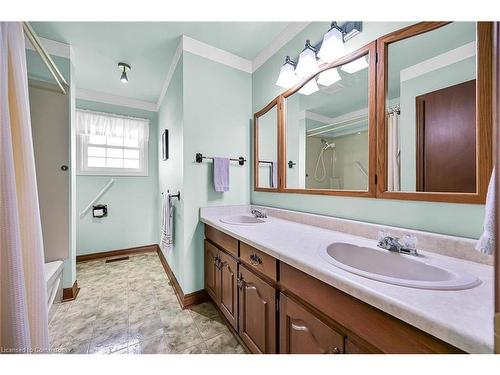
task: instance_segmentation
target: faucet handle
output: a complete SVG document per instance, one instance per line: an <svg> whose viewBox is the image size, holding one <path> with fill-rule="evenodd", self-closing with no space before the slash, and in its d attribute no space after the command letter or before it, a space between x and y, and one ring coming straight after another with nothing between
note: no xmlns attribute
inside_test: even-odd
<svg viewBox="0 0 500 375"><path fill-rule="evenodd" d="M378 237L377 237L379 242L383 241L385 238L390 237L390 232L383 230L379 230L378 233Z"/></svg>
<svg viewBox="0 0 500 375"><path fill-rule="evenodd" d="M417 250L417 246L418 240L416 236L414 235L405 235L401 240L402 244L405 248L410 250L415 251Z"/></svg>

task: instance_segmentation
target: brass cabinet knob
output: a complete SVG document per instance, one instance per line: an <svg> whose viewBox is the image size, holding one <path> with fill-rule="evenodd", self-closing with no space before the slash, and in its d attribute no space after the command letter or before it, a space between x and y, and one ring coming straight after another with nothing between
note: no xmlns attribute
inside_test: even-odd
<svg viewBox="0 0 500 375"><path fill-rule="evenodd" d="M263 263L260 257L256 254L252 254L251 256L250 254L250 264L254 265L255 266L256 266Z"/></svg>
<svg viewBox="0 0 500 375"><path fill-rule="evenodd" d="M340 349L337 347L333 347L330 352L332 354L340 354Z"/></svg>

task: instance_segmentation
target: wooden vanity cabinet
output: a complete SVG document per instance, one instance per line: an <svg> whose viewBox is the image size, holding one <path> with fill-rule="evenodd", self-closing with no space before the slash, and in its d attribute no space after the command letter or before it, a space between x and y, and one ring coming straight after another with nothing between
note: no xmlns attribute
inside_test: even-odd
<svg viewBox="0 0 500 375"><path fill-rule="evenodd" d="M280 353L289 354L340 354L344 353L344 336L333 328L326 324L300 304L281 292L280 297Z"/></svg>
<svg viewBox="0 0 500 375"><path fill-rule="evenodd" d="M251 353L326 354L409 353L463 353L459 349L356 298L257 249L206 225L205 256L205 289L236 332L244 345Z"/></svg>
<svg viewBox="0 0 500 375"><path fill-rule="evenodd" d="M238 277L239 297L239 335L243 341L252 353L262 354L264 353L271 354L276 353L276 289L261 278L240 264Z"/></svg>
<svg viewBox="0 0 500 375"><path fill-rule="evenodd" d="M238 263L235 259L205 239L205 289L209 295L219 308L233 328L237 331L238 307L237 275L238 269Z"/></svg>

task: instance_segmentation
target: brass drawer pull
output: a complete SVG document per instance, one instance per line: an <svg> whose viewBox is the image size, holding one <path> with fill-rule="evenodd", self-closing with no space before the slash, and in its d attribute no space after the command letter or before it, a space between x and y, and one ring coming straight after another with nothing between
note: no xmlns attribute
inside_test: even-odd
<svg viewBox="0 0 500 375"><path fill-rule="evenodd" d="M262 264L262 261L260 257L256 254L251 254L250 257L250 264L256 266Z"/></svg>
<svg viewBox="0 0 500 375"><path fill-rule="evenodd" d="M243 286L244 281L241 273L239 273L237 277L237 285L240 290L241 288L242 290Z"/></svg>

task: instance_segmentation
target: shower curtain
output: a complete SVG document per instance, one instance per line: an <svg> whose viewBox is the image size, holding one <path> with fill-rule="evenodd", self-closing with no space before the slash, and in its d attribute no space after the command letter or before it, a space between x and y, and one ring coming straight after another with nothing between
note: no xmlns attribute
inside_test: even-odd
<svg viewBox="0 0 500 375"><path fill-rule="evenodd" d="M388 168L388 191L400 191L400 149L399 126L399 119L400 115L395 111L388 115L387 130L388 148L387 146Z"/></svg>
<svg viewBox="0 0 500 375"><path fill-rule="evenodd" d="M0 353L33 353L49 351L43 245L41 224L39 210L29 106L26 58L22 23L0 22Z"/></svg>

